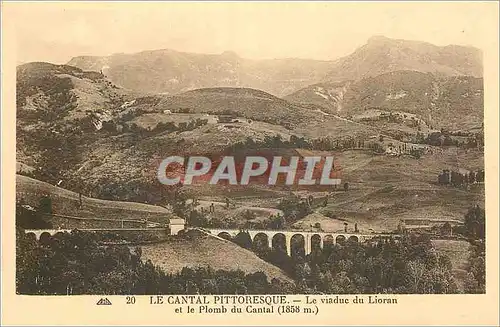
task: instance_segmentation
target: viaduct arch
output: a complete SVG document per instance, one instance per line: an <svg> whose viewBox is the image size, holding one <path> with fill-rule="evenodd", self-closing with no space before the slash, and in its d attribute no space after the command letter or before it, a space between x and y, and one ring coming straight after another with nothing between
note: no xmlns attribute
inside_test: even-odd
<svg viewBox="0 0 500 327"><path fill-rule="evenodd" d="M294 231L272 230L250 230L228 229L209 229L203 228L212 234L227 239L229 235L232 238L236 237L239 233L244 232L248 233L253 244L255 241L257 236L261 237L264 236L267 238L268 246L273 249L273 239L278 235L284 235L286 251L289 256L292 253L291 246L292 237L297 236L302 236L304 239L304 249L306 255L310 254L312 250L313 239L319 240L319 247L323 249L325 239L333 239L334 243L341 244L347 242L363 242L374 239L382 240L399 239L401 235L393 234L362 234L358 233L328 232L316 232Z"/></svg>

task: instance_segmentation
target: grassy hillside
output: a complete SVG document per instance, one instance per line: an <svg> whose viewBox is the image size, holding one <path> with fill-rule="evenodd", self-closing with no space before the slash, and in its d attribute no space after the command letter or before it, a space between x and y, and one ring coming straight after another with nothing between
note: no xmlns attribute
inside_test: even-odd
<svg viewBox="0 0 500 327"><path fill-rule="evenodd" d="M315 84L289 95L285 99L298 103L312 103L322 107L329 112L337 113L343 116L354 116L374 109L392 112L401 112L413 114L438 129L442 127L452 129L471 128L482 124L483 118L483 79L467 76L439 77L431 74L414 71L396 71L362 79L356 82Z"/></svg>
<svg viewBox="0 0 500 327"><path fill-rule="evenodd" d="M345 96L345 108L347 113L355 113L370 108L378 108L393 111L402 111L417 114L431 125L456 129L481 124L483 119L483 78L465 77L436 78L432 75L414 72L400 71L362 80L354 85Z"/></svg>
<svg viewBox="0 0 500 327"><path fill-rule="evenodd" d="M103 115L110 114L126 101L131 93L114 85L101 74L97 72L87 72L75 67L64 65L57 65L41 62L35 62L22 65L17 67L17 116L25 121L35 122L39 120L46 122L62 119L69 120L81 119L90 114L99 114Z"/></svg>
<svg viewBox="0 0 500 327"><path fill-rule="evenodd" d="M318 210L323 214L334 213L337 217L348 220L351 224L358 222L359 228L366 230L370 228L378 230L396 227L400 219L407 218L445 218L463 220L468 209L476 204L484 205L484 185L475 185L469 190L437 185L437 176L442 169L456 169L461 168L475 170L483 168L482 154L476 152L456 151L451 150L418 159L408 157L397 158L386 156L374 156L352 151L346 151L338 154L337 159L343 168L342 172L343 180L350 183L349 192L336 192L332 197L328 206Z"/></svg>
<svg viewBox="0 0 500 327"><path fill-rule="evenodd" d="M200 235L190 239L180 239L162 243L142 246L142 260L150 260L156 265L158 265L166 271L171 273L178 272L184 267L205 267L209 266L215 270L219 269L232 270L240 269L247 273L251 273L261 271L265 273L269 279L276 278L288 281L292 281L282 270L266 262L259 258L252 252L240 247L232 242L205 235Z"/></svg>
<svg viewBox="0 0 500 327"><path fill-rule="evenodd" d="M81 155L97 139L102 137L102 133L97 133L111 120L126 109L122 107L126 101L132 99L135 94L115 86L101 74L96 72L86 72L75 67L45 63L39 63L25 64L17 67L17 119L16 123L17 127L16 142L18 161L33 167L36 174L43 166L43 171L39 177L56 183L60 177L69 177L66 173L81 163Z"/></svg>
<svg viewBox="0 0 500 327"><path fill-rule="evenodd" d="M63 181L62 186L75 190L82 189L87 193L92 192L106 199L157 202L162 189L156 179L156 170L161 160L171 155L200 155L223 152L235 144L250 139L258 141L279 136L284 140L290 139L293 135L306 138L364 136L376 133L368 127L321 114L314 107L295 105L259 90L231 88L212 88L195 90L171 97L138 97L125 102L107 102L109 110L85 111L82 119L66 119L82 112L80 107L91 103L78 98L74 108L68 109L68 116L61 117L57 116L47 123L26 119L22 114L18 114L18 153L19 161L34 168L33 174L39 179L53 183ZM57 79L60 66L48 65L42 75ZM39 66L30 67L33 72L19 77L21 83L33 83L32 75L38 75ZM235 122L229 123L217 122L216 114L230 113L235 115ZM91 91L100 99L113 93L115 88ZM99 74L95 73L98 83L84 78L79 82L95 86L106 80ZM75 74L86 74L75 68L63 66ZM74 85L68 92L72 94L82 88ZM185 110L191 113L178 113ZM98 129L96 123L102 123Z"/></svg>
<svg viewBox="0 0 500 327"><path fill-rule="evenodd" d="M316 115L306 108L293 104L287 102L268 93L253 89L239 88L208 88L206 89L199 89L183 93L178 95L167 97L154 108L160 111L167 110L177 111L184 108L189 110L194 113L214 113L218 114L231 113L254 120L258 120L278 125L286 125L293 126L308 120L316 120Z"/></svg>
<svg viewBox="0 0 500 327"><path fill-rule="evenodd" d="M315 84L306 87L284 97L284 99L293 103L310 103L321 107L330 112L341 113L343 106L343 98L353 81L347 81L345 82L327 82Z"/></svg>
<svg viewBox="0 0 500 327"><path fill-rule="evenodd" d="M42 196L48 195L52 198L53 212L55 214L87 218L119 219L125 219L140 220L145 219L163 223L167 223L169 218L173 216L170 211L162 207L140 203L102 200L83 196L83 205L81 209L79 207L79 194L44 182L24 176L16 175L16 188L17 200L22 200L24 204L28 204L33 207L37 207ZM75 227L80 226L78 221L74 220Z"/></svg>

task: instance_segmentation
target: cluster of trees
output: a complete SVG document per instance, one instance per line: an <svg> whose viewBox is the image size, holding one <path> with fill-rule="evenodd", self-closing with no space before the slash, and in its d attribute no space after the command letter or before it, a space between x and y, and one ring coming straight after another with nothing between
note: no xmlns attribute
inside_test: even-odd
<svg viewBox="0 0 500 327"><path fill-rule="evenodd" d="M350 136L342 139L332 139L327 137L314 139L310 140L311 147L309 148L316 150L321 150L325 151L354 149L365 148L372 149L374 144L381 146L379 143L375 143L371 142L365 144L365 139L360 139L354 138Z"/></svg>
<svg viewBox="0 0 500 327"><path fill-rule="evenodd" d="M418 159L424 154L424 150L422 149L420 149L412 148L409 153L413 158L417 158Z"/></svg>
<svg viewBox="0 0 500 327"><path fill-rule="evenodd" d="M31 153L35 153L40 154L35 157L33 165L35 170L27 174L31 177L53 184L57 183L60 179L67 180L71 177L71 173L82 161L82 156L85 150L87 144L95 140L95 135L86 134L77 122L71 124L63 125L52 124L29 130L18 132L19 137L18 141L23 144L24 148Z"/></svg>
<svg viewBox="0 0 500 327"><path fill-rule="evenodd" d="M262 140L255 140L249 137L244 141L233 144L230 149L234 151L248 149L277 148L301 148L314 150L327 151L341 150L365 148L375 150L379 149L383 153L383 147L379 143L373 142L365 143L365 141L361 139L357 139L350 137L342 139L333 139L326 137L311 139L307 139L293 135L287 140L282 138L280 134L273 137L267 136Z"/></svg>
<svg viewBox="0 0 500 327"><path fill-rule="evenodd" d="M473 171L469 171L468 173L463 173L457 172L453 170L444 169L438 176L438 183L442 185L451 185L457 187L466 186L472 184L480 183L484 183L485 173L483 169L478 170L477 172Z"/></svg>
<svg viewBox="0 0 500 327"><path fill-rule="evenodd" d="M270 229L279 230L284 228L287 221L286 221L285 217L284 217L280 215L271 215L267 218L256 221L247 221L243 224L242 228L245 229Z"/></svg>
<svg viewBox="0 0 500 327"><path fill-rule="evenodd" d="M457 146L458 146L465 149L472 148L480 148L484 147L484 134L482 133L477 133L473 135L475 136L468 137L467 140L463 141L458 141Z"/></svg>
<svg viewBox="0 0 500 327"><path fill-rule="evenodd" d="M249 211L244 213L243 217L246 221L241 225L234 221L229 222L225 221L221 221L213 218L209 221L207 223L206 227L212 226L215 227L229 227L247 229L263 229L280 230L286 228L286 226L292 224L313 212L309 203L297 197L292 197L290 198L282 199L276 208L283 211L283 215L279 214L271 214L268 218L264 219L254 220L256 216L255 214Z"/></svg>
<svg viewBox="0 0 500 327"><path fill-rule="evenodd" d="M427 135L422 133L418 132L413 140L413 143L433 145L434 146L455 146L463 148L476 148L484 145L484 137L482 133L476 133L470 136L468 135L467 139L463 140L462 134L458 133L458 135L447 132L443 130L439 132L433 132ZM455 138L452 136L459 136L462 138Z"/></svg>
<svg viewBox="0 0 500 327"><path fill-rule="evenodd" d="M121 124L122 125L131 120L146 113L142 108L134 107L132 108L128 108L128 109L121 112L117 118L117 124ZM138 106L138 98L134 104Z"/></svg>
<svg viewBox="0 0 500 327"><path fill-rule="evenodd" d="M175 109L171 110L172 112L177 113L181 113L186 114L191 113L191 109L189 108L178 108L180 109Z"/></svg>
<svg viewBox="0 0 500 327"><path fill-rule="evenodd" d="M246 112L233 110L229 109L219 111L217 110L209 110L205 112L212 115L220 116L227 116L231 120L239 118L237 117L242 117L246 119L251 123L253 120L257 120L263 122L275 125L280 125L290 130L293 129L294 125L290 120L295 118L291 116L281 117L277 117L274 115L263 115L259 112L257 113L250 111ZM230 121L219 121L226 123Z"/></svg>
<svg viewBox="0 0 500 327"><path fill-rule="evenodd" d="M208 124L208 119L203 119L197 118L197 119L189 121L190 122L182 122L177 125L179 126L177 126L172 122L167 122L163 123L163 122L158 123L154 129L152 130L157 133L165 131L173 132L175 131L182 132L186 131L190 131L205 125Z"/></svg>
<svg viewBox="0 0 500 327"><path fill-rule="evenodd" d="M249 211L243 213L244 223L226 217L226 219L219 217L216 213L215 215L205 212L207 211L201 212L197 210L192 210L189 214L187 221L190 226L213 228L231 228L254 229L284 229L287 220L281 215L271 215L267 218L263 219L255 220L256 214Z"/></svg>
<svg viewBox="0 0 500 327"><path fill-rule="evenodd" d="M425 135L424 133L417 132L416 137L415 135L414 143L422 144L426 144L436 146L450 146L454 145L457 146L456 140L454 140L449 136L451 135L444 135L440 132L433 132L429 134Z"/></svg>
<svg viewBox="0 0 500 327"><path fill-rule="evenodd" d="M242 227L245 229L268 229L279 230L283 229L288 225L290 225L303 218L314 211L311 209L312 200L304 200L297 197L289 197L281 200L277 207L279 209L283 211L283 215L278 214L272 215L268 218L257 222L251 221L247 221ZM327 205L327 200L323 200L323 206ZM348 187L346 182L346 187Z"/></svg>
<svg viewBox="0 0 500 327"><path fill-rule="evenodd" d="M485 210L478 205L477 205L468 209L464 217L464 221L463 225L453 225L448 221L443 224L432 226L429 232L429 235L449 236L459 236L459 238L467 238L471 242L484 241L485 237ZM404 224L399 223L397 230L398 233L404 233L405 229Z"/></svg>
<svg viewBox="0 0 500 327"><path fill-rule="evenodd" d="M232 240L238 245L254 251L259 257L281 268L295 279L300 290L338 294L349 293L458 293L459 289L453 276L451 262L447 256L437 252L433 246L429 235L406 234L399 242L371 243L348 242L341 244L335 244L325 241L323 249L313 243L312 254L305 256L302 242L292 239L292 255L288 256L283 244L277 244L270 249L267 241L256 240L252 242L247 232L241 232ZM470 209L465 216L464 230L456 231L468 236L472 240L464 291L466 293L484 293L485 289L485 211L477 206Z"/></svg>
<svg viewBox="0 0 500 327"><path fill-rule="evenodd" d="M467 264L467 276L464 285L465 289L465 293L472 294L484 294L486 291L486 282L485 249L485 241L479 241L471 243L471 248Z"/></svg>
<svg viewBox="0 0 500 327"><path fill-rule="evenodd" d="M43 196L40 200L39 205L35 208L32 207L23 203L24 201L20 198L16 203L16 226L25 229L37 229L52 228L51 222L45 218L43 214L47 213L48 214L52 213L52 203L51 198L47 196Z"/></svg>
<svg viewBox="0 0 500 327"><path fill-rule="evenodd" d="M384 153L384 147L379 143L375 142L372 142L368 143L368 148L372 150L373 152L378 153Z"/></svg>
<svg viewBox="0 0 500 327"><path fill-rule="evenodd" d="M343 247L337 245L323 251L319 250L313 252L308 260L303 263L301 269L297 269L299 282L306 283L309 287L323 292L334 293L441 293L455 293L459 290L451 273L451 262L447 256L436 253L428 237L422 236L409 236L404 238L399 243L391 242L374 245L354 243L349 243Z"/></svg>
<svg viewBox="0 0 500 327"><path fill-rule="evenodd" d="M264 242L249 243L249 237L241 232L233 241L239 245L254 250L259 257L281 268L294 278L299 289L303 291L328 293L329 294L382 293L419 294L442 293L457 293L458 289L451 271L451 263L449 257L436 252L428 236L407 235L399 242L392 241L384 243L367 243L347 242L341 245L325 242L322 250L319 246L313 246L312 254L305 256L301 248L292 246L292 255L288 256L283 247L279 245L272 249Z"/></svg>
<svg viewBox="0 0 500 327"><path fill-rule="evenodd" d="M112 133L124 133L128 132L136 134L142 137L145 137L157 134L163 132L179 132L190 131L205 125L208 123L208 119L202 119L198 118L187 122L181 122L177 124L173 122L159 122L155 127L151 129L142 127L135 123L128 124L126 123L121 124L111 120L109 121L103 122L102 130Z"/></svg>
<svg viewBox="0 0 500 327"><path fill-rule="evenodd" d="M117 181L116 176L108 175L100 175L94 178L88 178L72 185L65 184L64 187L75 191L84 193L89 196L107 200L127 201L159 205L163 206L167 204L174 206L178 211L173 210L175 214L179 215L183 209L181 218L186 218L187 210L185 203L188 197L183 193L181 184L167 186L159 183L155 175L144 175L139 179L130 178ZM175 142L169 139L161 140L161 144L156 143L146 144L150 147L154 147L157 151L162 145L166 148L175 146ZM143 151L154 151L146 149Z"/></svg>
<svg viewBox="0 0 500 327"><path fill-rule="evenodd" d="M292 224L297 221L312 213L311 205L306 201L301 199L297 196L294 197L286 198L281 200L277 207L278 209L282 210L287 223Z"/></svg>
<svg viewBox="0 0 500 327"><path fill-rule="evenodd" d="M196 210L192 210L189 214L189 218L188 218L187 222L190 226L201 227L227 228L236 227L232 225L232 221L227 221L214 217L210 218L207 213Z"/></svg>
<svg viewBox="0 0 500 327"><path fill-rule="evenodd" d="M38 242L32 235L26 235L22 229L17 229L16 280L17 292L21 294L140 294L259 294L294 293L296 288L293 284L275 279L269 281L266 275L261 272L246 274L239 270L214 270L210 268L185 268L179 273L167 274L149 261L143 262L141 258L141 249L124 246L100 246L97 237L93 234L74 231L70 233L58 233L53 236L42 236Z"/></svg>
<svg viewBox="0 0 500 327"><path fill-rule="evenodd" d="M469 209L465 217L464 226L465 230L463 234L473 239L477 240L477 239L481 240L485 239L486 232L485 221L485 210L478 205L474 207Z"/></svg>
<svg viewBox="0 0 500 327"><path fill-rule="evenodd" d="M485 223L485 210L478 205L469 209L465 216L464 225L454 227L454 233L458 233L464 235L469 239L470 249L466 270L467 274L464 284L464 289L465 293L474 294L484 294L486 290L486 286L485 247L486 228Z"/></svg>
<svg viewBox="0 0 500 327"><path fill-rule="evenodd" d="M377 115L379 116L361 118L361 121L374 121L385 120L391 123L403 123L411 127L419 127L422 123L422 121L413 116L410 117L406 114L395 113L389 112L384 112Z"/></svg>
<svg viewBox="0 0 500 327"><path fill-rule="evenodd" d="M241 113L237 111L229 109L224 109L226 110L218 111L208 111L209 114L216 115L230 116L235 118L241 115Z"/></svg>
<svg viewBox="0 0 500 327"><path fill-rule="evenodd" d="M292 196L281 200L276 209L283 211L283 215L279 214L271 214L268 218L264 219L255 220L256 214L250 210L244 211L242 218L246 221L242 224L238 221L218 218L218 215L211 215L206 211L190 210L188 214L184 213L182 217L187 217L188 224L192 226L201 227L228 228L257 229L264 229L281 230L301 219L313 212L312 207L315 203L324 207L328 204L328 198L316 198L302 199L297 196ZM348 191L348 183L344 183L344 190Z"/></svg>
<svg viewBox="0 0 500 327"><path fill-rule="evenodd" d="M45 102L43 106L39 106L36 110L17 110L17 118L26 121L41 122L51 122L56 119L60 119L64 117L69 110L76 108L77 104L77 98L71 91L74 87L70 77L60 77L49 74L36 74L26 78L18 78L16 86L17 104L17 108L22 108L26 103L26 98L37 95L39 92L43 92Z"/></svg>
<svg viewBox="0 0 500 327"><path fill-rule="evenodd" d="M79 191L83 193L83 190L89 190L94 198L95 197L106 200L125 201L154 204L165 204L164 188L153 180L143 179L128 180L123 182L117 181L109 177L105 176L97 179L88 181L88 184L82 185Z"/></svg>

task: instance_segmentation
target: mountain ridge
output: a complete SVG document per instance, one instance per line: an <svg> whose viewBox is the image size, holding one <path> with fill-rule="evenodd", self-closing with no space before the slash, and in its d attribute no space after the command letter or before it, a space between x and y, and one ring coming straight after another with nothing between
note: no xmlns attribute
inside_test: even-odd
<svg viewBox="0 0 500 327"><path fill-rule="evenodd" d="M482 77L482 51L476 48L456 45L438 46L426 42L392 39L382 36L376 36L369 38L367 43L356 49L353 53L335 60L322 60L291 58L271 59L246 59L231 51L226 51L220 54L191 53L168 49L149 50L128 54L121 53L108 56L83 56L72 58L67 64L83 69L103 72L114 83L128 89L153 93L176 94L195 89L221 86L232 87L247 87L261 90L282 97L314 83L353 80L357 80L399 70L411 70L433 73L446 76L468 75L478 77Z"/></svg>
<svg viewBox="0 0 500 327"><path fill-rule="evenodd" d="M328 112L345 116L359 114L372 109L377 109L392 112L403 112L415 114L434 126L447 127L454 129L464 128L482 123L483 117L484 96L483 91L483 79L470 76L458 76L440 77L433 74L414 71L402 70L365 78L357 81L318 83L306 87L283 98L290 102L300 104L310 103L321 107Z"/></svg>
<svg viewBox="0 0 500 327"><path fill-rule="evenodd" d="M411 40L393 39L382 36L372 36L366 44L358 48L352 53L336 60L333 68L326 75L323 81L331 81L357 80L369 77L373 77L393 71L410 70L447 76L453 76L462 75L478 77L482 77L482 51L477 48L457 45L437 46L427 42Z"/></svg>

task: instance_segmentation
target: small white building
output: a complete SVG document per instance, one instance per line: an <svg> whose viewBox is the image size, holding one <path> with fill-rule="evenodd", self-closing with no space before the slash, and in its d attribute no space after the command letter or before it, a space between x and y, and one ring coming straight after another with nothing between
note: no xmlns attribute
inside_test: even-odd
<svg viewBox="0 0 500 327"><path fill-rule="evenodd" d="M185 220L180 218L169 219L170 236L171 235L176 235L181 231L185 229Z"/></svg>

